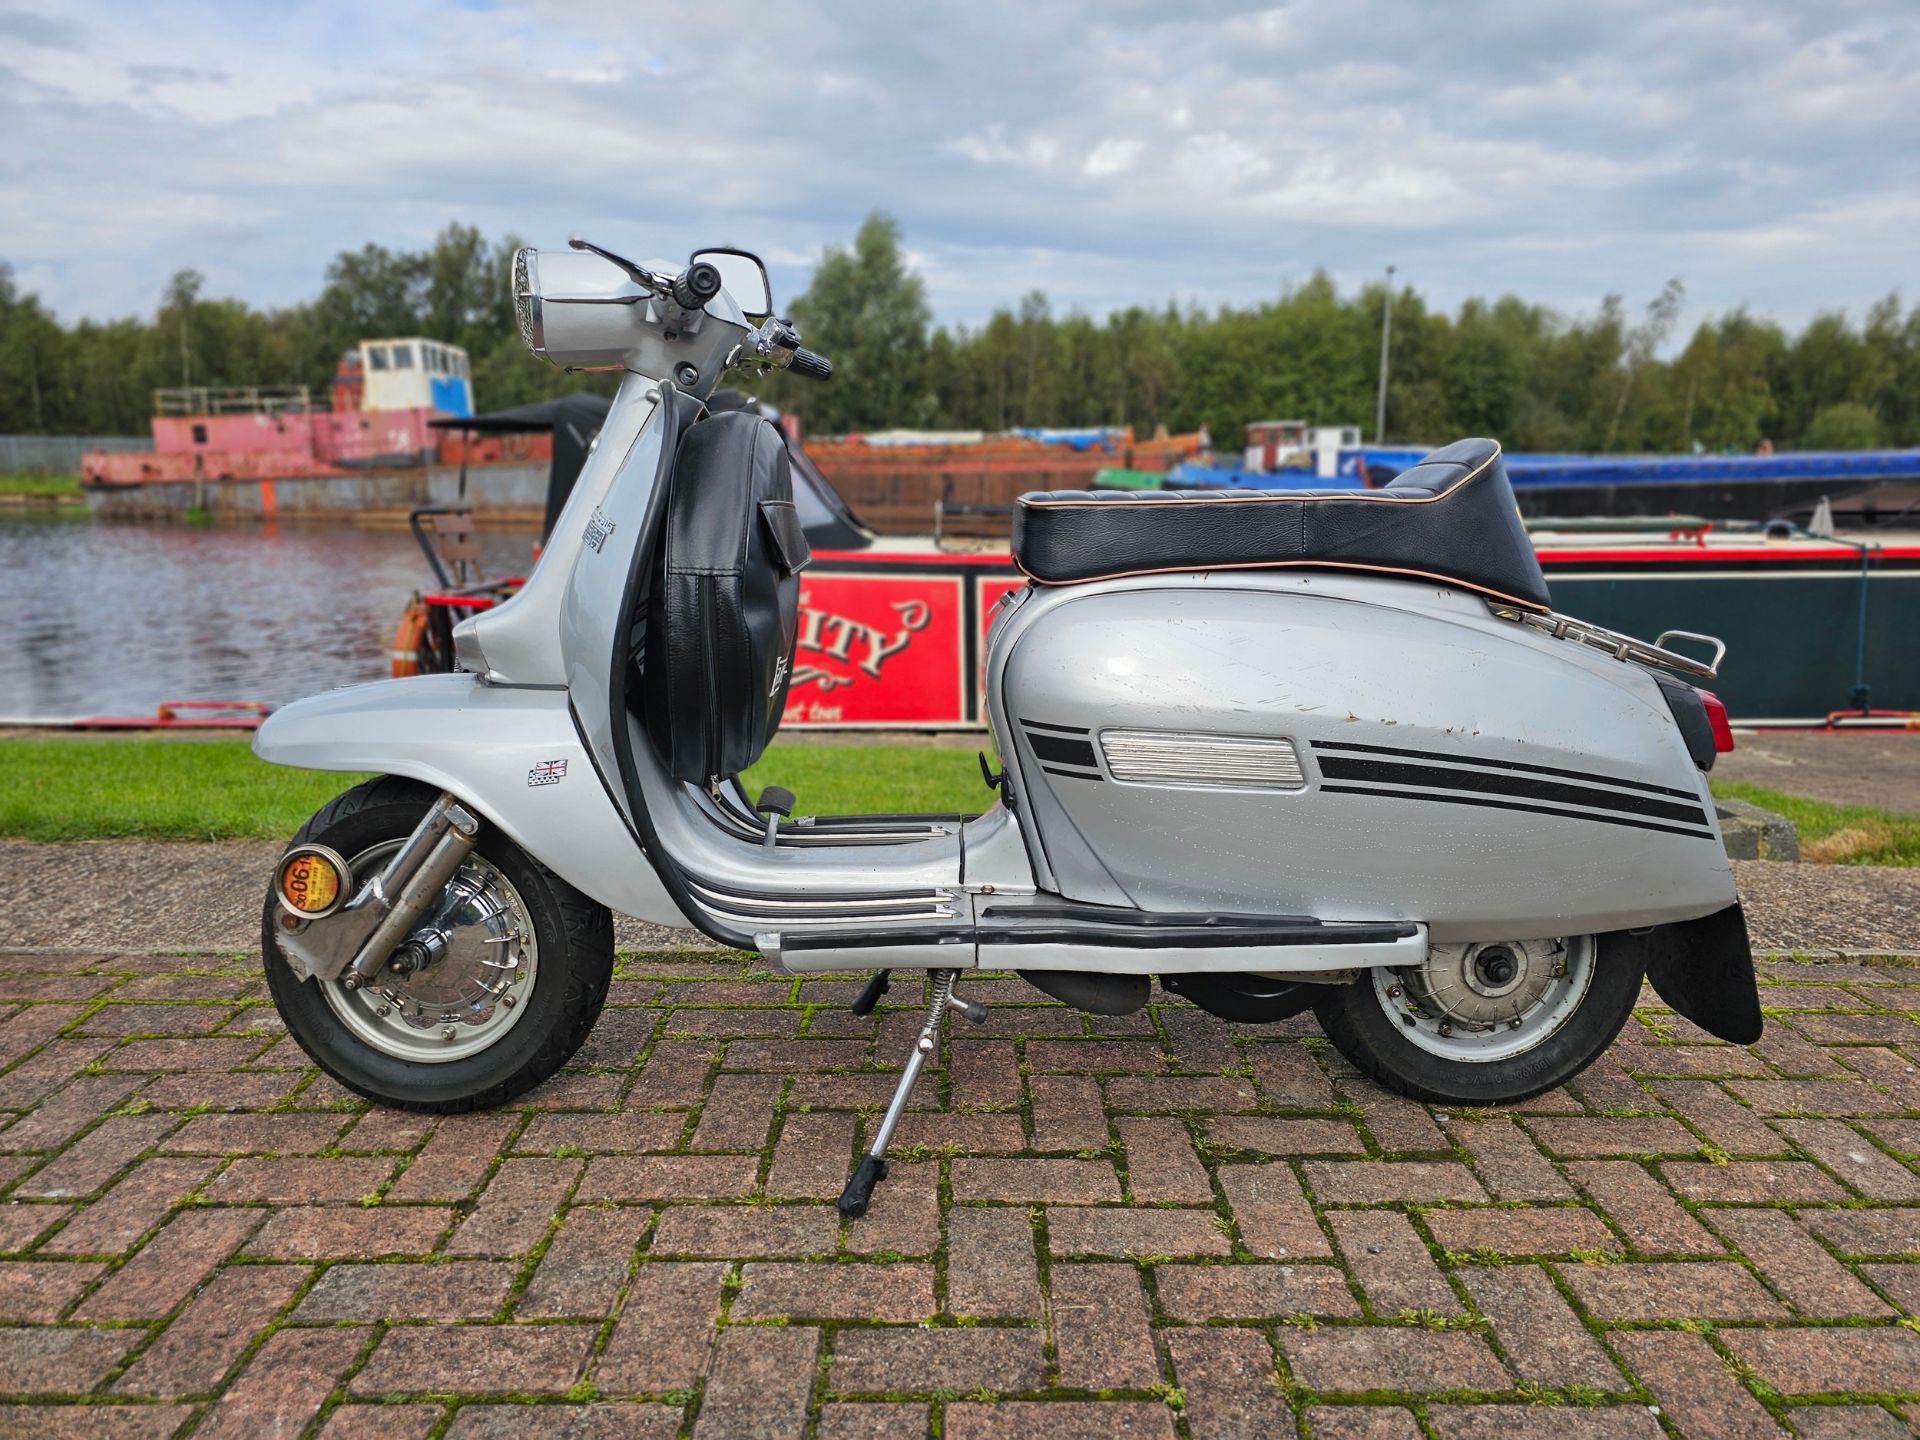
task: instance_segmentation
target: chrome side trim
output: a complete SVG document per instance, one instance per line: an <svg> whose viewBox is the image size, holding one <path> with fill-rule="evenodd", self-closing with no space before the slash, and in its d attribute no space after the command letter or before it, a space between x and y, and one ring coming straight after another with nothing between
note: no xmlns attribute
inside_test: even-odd
<svg viewBox="0 0 1920 1440"><path fill-rule="evenodd" d="M713 916L748 929L762 928L771 920L783 926L876 925L905 920L951 920L958 914L954 893L946 890L830 895L807 899L777 894L751 894L730 892L688 877L688 887L696 903Z"/></svg>
<svg viewBox="0 0 1920 1440"><path fill-rule="evenodd" d="M1148 784L1246 789L1301 790L1308 784L1294 742L1289 738L1158 731L1106 730L1099 737L1109 773L1115 781Z"/></svg>
<svg viewBox="0 0 1920 1440"><path fill-rule="evenodd" d="M957 912L951 907L939 907L876 917L844 912L806 916L735 910L703 902L696 902L712 917L735 927L750 930L755 926L774 921L785 929L802 929L808 927L845 927L856 924L872 927L895 921L949 921L957 918Z"/></svg>

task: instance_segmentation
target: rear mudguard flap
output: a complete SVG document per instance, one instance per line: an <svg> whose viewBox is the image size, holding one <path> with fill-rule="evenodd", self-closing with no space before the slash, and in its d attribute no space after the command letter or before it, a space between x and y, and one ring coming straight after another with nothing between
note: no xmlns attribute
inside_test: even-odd
<svg viewBox="0 0 1920 1440"><path fill-rule="evenodd" d="M255 733L254 752L269 763L315 770L371 772L407 776L451 793L568 883L617 912L672 926L687 925L621 816L588 755L571 716L566 691L486 685L470 674L445 674L388 680L332 691L287 705L270 716Z"/></svg>
<svg viewBox="0 0 1920 1440"><path fill-rule="evenodd" d="M1749 939L1742 908L1738 903L1695 920L1660 926L1634 938L1644 959L1646 977L1658 995L1680 1015L1719 1038L1740 1045L1754 1044L1763 1035L1763 1021Z"/></svg>

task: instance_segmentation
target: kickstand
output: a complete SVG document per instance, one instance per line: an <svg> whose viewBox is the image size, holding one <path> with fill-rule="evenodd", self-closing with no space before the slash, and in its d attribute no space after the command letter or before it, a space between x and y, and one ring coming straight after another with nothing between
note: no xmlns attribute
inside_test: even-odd
<svg viewBox="0 0 1920 1440"><path fill-rule="evenodd" d="M985 1021L985 1008L953 994L958 971L949 969L931 971L932 985L925 1022L887 1109L875 1133L867 1153L860 1160L837 1203L840 1214L854 1219L866 1214L875 1185L888 1174L885 1152L920 1072L937 1047L938 1032L949 1008L957 1009L976 1025Z"/></svg>

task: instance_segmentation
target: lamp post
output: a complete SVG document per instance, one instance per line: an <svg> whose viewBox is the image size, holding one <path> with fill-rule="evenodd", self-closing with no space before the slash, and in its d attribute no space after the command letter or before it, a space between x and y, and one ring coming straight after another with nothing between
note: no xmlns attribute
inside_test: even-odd
<svg viewBox="0 0 1920 1440"><path fill-rule="evenodd" d="M1386 270L1386 284L1379 365L1375 436L1375 445L1384 444L1384 437L1390 357L1390 338L1393 297L1393 279L1397 268L1389 264Z"/></svg>

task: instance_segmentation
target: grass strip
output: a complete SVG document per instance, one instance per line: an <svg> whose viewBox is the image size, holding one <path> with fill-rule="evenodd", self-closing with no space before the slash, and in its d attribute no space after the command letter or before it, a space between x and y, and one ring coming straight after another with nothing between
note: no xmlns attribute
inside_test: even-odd
<svg viewBox="0 0 1920 1440"><path fill-rule="evenodd" d="M0 740L0 835L39 841L129 838L181 840L284 839L331 797L365 776L301 771L266 765L253 756L245 738L72 737ZM776 783L795 791L803 813L854 813L888 811L978 811L990 800L971 751L899 745L775 745L747 777L750 790Z"/></svg>
<svg viewBox="0 0 1920 1440"><path fill-rule="evenodd" d="M0 496L52 497L80 502L83 498L79 477L75 475L50 474L41 472L0 472Z"/></svg>
<svg viewBox="0 0 1920 1440"><path fill-rule="evenodd" d="M1834 864L1920 867L1920 816L1899 814L1872 807L1834 804L1804 798L1744 782L1716 781L1710 786L1716 796L1743 800L1782 815L1797 826L1802 861Z"/></svg>

